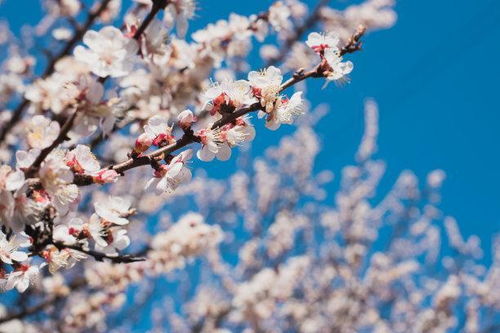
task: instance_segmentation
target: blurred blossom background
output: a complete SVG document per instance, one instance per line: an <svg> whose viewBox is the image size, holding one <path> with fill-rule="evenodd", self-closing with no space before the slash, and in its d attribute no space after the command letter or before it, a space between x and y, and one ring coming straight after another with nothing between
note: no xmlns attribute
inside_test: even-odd
<svg viewBox="0 0 500 333"><path fill-rule="evenodd" d="M443 192L442 209L455 216L465 234L478 234L488 248L493 233L499 230L500 220L497 209L500 204L500 149L496 146L500 140L497 86L494 79L500 75L500 63L496 60L500 54L500 7L495 0L480 0L472 2L466 0L418 1L401 0L396 3L397 21L392 28L371 34L365 39L362 53L354 55L355 67L349 84L321 89L322 82L313 82L307 94L314 106L327 103L331 109L317 128L324 148L316 165L319 169L331 169L335 171L353 160L353 152L357 146L363 130L363 104L366 98L374 98L380 107L380 132L378 156L387 162L387 185L404 169L412 169L419 177L436 168L445 169L447 177ZM265 10L274 1L262 0L257 2L221 0L215 1L199 0L195 19L190 22L190 33L220 19L226 19L232 12L242 15L250 15ZM36 0L25 0L34 4L19 16L19 1L7 0L0 4L0 17L8 18L13 32L21 33L23 24L38 19L41 14ZM235 160L227 162L216 162L203 165L211 177L224 178L228 169L235 167ZM266 143L275 141L284 133L262 131L251 148L258 153L267 147ZM361 1L331 1L332 7L341 9ZM260 61L253 63L250 56L251 69L263 67ZM132 2L124 0L122 10L128 9ZM316 3L309 0L304 2L312 6Z"/></svg>
<svg viewBox="0 0 500 333"><path fill-rule="evenodd" d="M444 214L455 218L465 239L474 234L479 236L484 252L482 263L489 265L492 261L492 241L500 229L500 125L500 109L498 105L500 68L500 6L496 0L427 0L417 1L401 0L396 3L397 20L392 27L371 33L363 37L363 50L348 57L355 64L348 83L323 87L323 80L308 82L304 89L312 109L319 108L329 111L314 127L321 146L314 168L315 172L330 170L334 173L334 180L325 186L326 192L325 202L331 203L340 185L342 168L355 162L355 155L364 131L365 103L373 100L378 104L379 132L376 157L384 161L387 168L373 201L377 202L390 189L403 170L412 170L423 183L431 170L440 169L446 173L440 207ZM268 147L276 145L283 136L291 134L297 129L293 126L283 126L277 131L269 131L253 116L258 135L251 146L242 148L230 161L206 163L195 159L191 166L194 174L222 180L249 163L252 156L261 156ZM227 18L231 12L247 16L267 9L273 1L198 0L196 16L190 23L188 35L214 21ZM25 22L36 22L42 14L36 0L0 0L0 19L7 19L14 34L22 34ZM188 286L197 285L202 274L181 286L173 279L157 287L155 295L190 293ZM140 311L140 315L132 329L139 332L152 327L148 312L161 300L153 296ZM255 70L263 67L258 48L254 48L249 59L250 69ZM331 6L340 9L362 1L333 0ZM118 324L128 313L121 312L114 320ZM131 1L123 0L122 11L130 7ZM236 254L228 250L227 259L230 263ZM245 231L234 232L233 237L245 237ZM195 207L192 203L182 207L187 211ZM200 270L200 265L194 265L189 272ZM383 250L383 245L377 244L372 250ZM128 290L131 301L136 290ZM191 279L193 275L186 274L181 279ZM305 0L311 7L316 1ZM171 307L178 307L173 297Z"/></svg>

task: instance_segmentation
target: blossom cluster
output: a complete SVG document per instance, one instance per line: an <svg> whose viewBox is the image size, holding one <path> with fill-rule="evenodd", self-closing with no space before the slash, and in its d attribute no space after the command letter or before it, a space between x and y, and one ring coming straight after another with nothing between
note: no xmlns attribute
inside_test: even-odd
<svg viewBox="0 0 500 333"><path fill-rule="evenodd" d="M356 331L439 332L456 327L459 318L465 318L466 332L477 332L486 313L499 308L498 296L487 291L498 289L498 243L491 268L477 263L482 254L477 237L462 238L454 218L444 217L445 238L439 227L439 189L445 176L441 170L430 173L423 191L413 173L404 172L383 199L374 204L374 195L384 171L384 163L374 159L378 131L376 103L369 101L366 107L366 129L353 166L344 167L333 205L326 203L328 183L334 178L330 170L317 173L314 162L322 147L313 126L321 117L321 109L310 111L305 82L310 79L347 83L355 65L345 58L361 48L361 37L367 32L392 26L396 18L393 0L367 0L338 11L321 0L319 8L310 8L300 0L278 0L257 14L246 16L232 14L189 34L189 24L199 9L194 0L135 0L122 17L122 0L43 0L45 16L18 38L0 21L0 55L0 118L0 289L16 291L5 294L6 308L0 307L0 331L88 331L131 330L133 314L166 284L172 283L175 295L161 294L152 306L151 321L158 331L196 332L254 331L349 332ZM254 141L261 122L272 131L288 124L298 128L251 162L235 150ZM200 169L213 160L226 161L237 156L240 169L223 180L210 179ZM440 263L447 269L445 277L417 274ZM457 256L442 256L437 250L442 237ZM372 247L378 239L389 239L384 252ZM37 44L52 46L42 61ZM454 304L465 304L463 313L454 313ZM255 44L260 45L260 60L251 52ZM383 236L384 228L395 229L392 237Z"/></svg>

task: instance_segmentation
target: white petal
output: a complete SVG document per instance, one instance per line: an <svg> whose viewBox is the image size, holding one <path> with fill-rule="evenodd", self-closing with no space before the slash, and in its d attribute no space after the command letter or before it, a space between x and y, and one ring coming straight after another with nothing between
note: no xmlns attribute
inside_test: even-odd
<svg viewBox="0 0 500 333"><path fill-rule="evenodd" d="M226 144L222 144L219 148L219 150L217 154L217 159L222 160L220 161L225 161L229 160L230 157L232 152L230 147Z"/></svg>
<svg viewBox="0 0 500 333"><path fill-rule="evenodd" d="M197 151L197 157L202 161L208 162L213 160L215 155L215 154L208 149L208 147L204 145L201 149Z"/></svg>
<svg viewBox="0 0 500 333"><path fill-rule="evenodd" d="M17 262L22 262L28 259L27 253L19 251L14 251L10 256L12 260L19 261Z"/></svg>

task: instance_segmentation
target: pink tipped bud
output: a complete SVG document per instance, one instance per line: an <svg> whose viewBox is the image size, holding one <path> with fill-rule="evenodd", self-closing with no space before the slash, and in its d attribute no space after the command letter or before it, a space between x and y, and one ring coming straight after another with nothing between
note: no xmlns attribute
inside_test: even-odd
<svg viewBox="0 0 500 333"><path fill-rule="evenodd" d="M179 125L182 129L186 129L190 128L193 123L197 121L197 117L195 116L194 116L193 112L187 109L186 109L179 114L177 118L178 118Z"/></svg>
<svg viewBox="0 0 500 333"><path fill-rule="evenodd" d="M135 143L134 152L138 154L139 154L149 149L149 147L153 144L153 140L145 133L142 133L137 139Z"/></svg>
<svg viewBox="0 0 500 333"><path fill-rule="evenodd" d="M112 183L116 181L119 176L119 175L115 170L109 169L105 169L100 171L99 171L97 175L93 177L94 183L102 184L111 183Z"/></svg>

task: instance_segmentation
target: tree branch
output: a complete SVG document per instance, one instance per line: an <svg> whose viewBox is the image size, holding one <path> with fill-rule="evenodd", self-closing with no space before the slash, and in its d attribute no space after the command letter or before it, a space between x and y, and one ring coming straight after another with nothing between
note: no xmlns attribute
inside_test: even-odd
<svg viewBox="0 0 500 333"><path fill-rule="evenodd" d="M110 166L108 168L116 171L117 173L122 174L126 171L144 165L150 165L154 159L170 154L194 142L199 142L199 139L191 132L186 132L178 141L173 144L158 149L148 154L133 158L118 164ZM220 128L221 127L232 122L238 118L247 114L261 109L262 108L260 103L255 103L250 106L225 115L219 120L212 125L212 129ZM312 70L305 72L302 70L295 73L294 76L282 84L280 88L280 92L308 78L316 78L323 77L320 64ZM74 180L75 185L86 186L93 184L93 180L91 176L87 175L77 175Z"/></svg>
<svg viewBox="0 0 500 333"><path fill-rule="evenodd" d="M96 261L104 261L104 259L108 259L114 263L130 263L142 261L146 261L146 258L139 256L129 254L123 255L116 255L118 256L109 255L105 253L80 247L81 246L65 244L61 242L53 242L52 244L60 250L65 249L70 249L81 252L88 255L93 257Z"/></svg>

